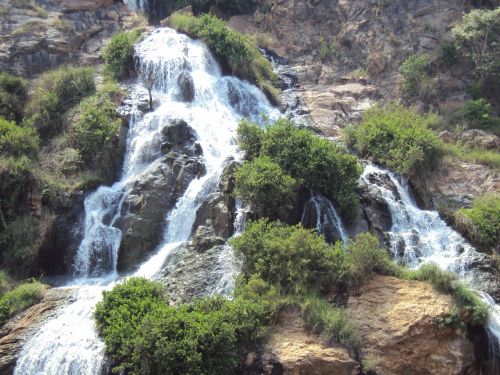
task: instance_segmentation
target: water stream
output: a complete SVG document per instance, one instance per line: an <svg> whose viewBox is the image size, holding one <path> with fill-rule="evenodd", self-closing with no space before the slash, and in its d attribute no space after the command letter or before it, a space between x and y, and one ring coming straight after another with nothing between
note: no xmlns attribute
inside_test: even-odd
<svg viewBox="0 0 500 375"><path fill-rule="evenodd" d="M234 77L222 76L220 68L204 44L193 40L170 29L162 28L154 31L135 47L139 71L143 74L155 74L156 78L153 95L157 104L153 112L142 114L138 107L139 98L144 89L140 84L141 76L137 84L130 89L133 100L122 178L110 187L102 186L85 199L84 237L78 249L73 267L75 278L66 288L71 288L73 292L71 302L60 309L56 316L44 323L36 334L23 348L14 371L15 375L93 375L101 373L105 364L104 345L95 332L92 315L95 305L102 298L102 291L111 289L121 279L117 272L117 261L122 233L116 225L133 184L151 167L161 154L160 150L162 129L173 119L184 119L196 132L202 149L206 173L203 177L194 179L171 212L165 213L166 228L163 241L150 259L140 266L133 275L152 278L159 272L168 255L190 238L196 212L206 197L216 186L226 161L231 157L238 160L241 156L235 140L237 124L241 117L249 117L259 122L263 113L273 119L279 114L270 105L263 93L255 87ZM220 280L209 293L223 291L235 275L232 249L228 246L221 254L220 270L216 270ZM187 102L181 99L178 76L188 74L194 83L194 100ZM241 228L243 219L239 215L237 227Z"/></svg>

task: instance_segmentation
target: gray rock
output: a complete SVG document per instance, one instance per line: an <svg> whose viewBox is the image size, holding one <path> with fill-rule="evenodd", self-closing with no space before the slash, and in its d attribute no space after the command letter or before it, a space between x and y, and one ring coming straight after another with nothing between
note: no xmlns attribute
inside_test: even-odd
<svg viewBox="0 0 500 375"><path fill-rule="evenodd" d="M194 82L188 71L182 71L179 75L177 81L179 87L180 93L180 99L185 102L193 102L195 94Z"/></svg>

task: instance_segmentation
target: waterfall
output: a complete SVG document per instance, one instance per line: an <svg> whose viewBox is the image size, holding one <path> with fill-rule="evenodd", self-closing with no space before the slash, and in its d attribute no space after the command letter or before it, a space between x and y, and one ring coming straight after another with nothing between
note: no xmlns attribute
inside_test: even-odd
<svg viewBox="0 0 500 375"><path fill-rule="evenodd" d="M469 264L477 252L462 236L446 224L440 217L437 211L420 210L417 206L406 182L401 180L393 173L369 163L365 168L361 178L364 183L373 188L377 189L379 194L387 204L392 218L392 227L387 234L390 242L390 249L394 258L410 267L418 267L421 263L435 262L440 268L456 272L471 288L478 288L478 284L474 279L474 274L469 268ZM498 358L498 348L500 344L500 306L495 304L493 298L484 292L478 291L478 295L491 307L488 325L488 333L490 337L490 351Z"/></svg>
<svg viewBox="0 0 500 375"><path fill-rule="evenodd" d="M348 237L341 219L331 201L321 195L313 194L307 203L305 204L301 220L301 224L306 227L311 225L311 217L315 222L315 228L319 234L323 234L328 239L332 240L336 238L340 239L343 242L347 242Z"/></svg>
<svg viewBox="0 0 500 375"><path fill-rule="evenodd" d="M35 335L24 345L14 371L15 375L93 375L101 373L104 365L104 345L96 334L92 315L95 305L102 297L102 291L109 290L120 280L117 271L118 251L122 237L120 229L116 227L131 188L161 155L161 130L173 119L183 119L195 130L202 149L206 173L203 177L192 180L172 211L165 213L166 227L162 242L152 257L138 268L134 275L153 279L161 268L166 258L190 237L197 210L207 196L217 185L226 161L231 157L239 161L242 155L235 142L237 125L241 117L248 117L259 122L263 113L274 119L279 113L271 107L263 92L248 83L229 76L222 76L220 67L203 43L193 40L170 29L162 28L154 31L135 47L138 71L147 75L154 74L156 78L153 93L157 107L151 112L143 115L138 107L144 89L141 85L142 76L130 90L133 101L124 165L120 180L110 187L102 186L85 199L84 237L77 251L74 267L75 279L65 287L73 290L72 299L68 305L60 308L55 316L44 323ZM213 292L223 292L229 288L236 273L232 250L228 245L221 254L222 259L215 272L220 278ZM193 100L184 100L178 80L181 74L194 82Z"/></svg>

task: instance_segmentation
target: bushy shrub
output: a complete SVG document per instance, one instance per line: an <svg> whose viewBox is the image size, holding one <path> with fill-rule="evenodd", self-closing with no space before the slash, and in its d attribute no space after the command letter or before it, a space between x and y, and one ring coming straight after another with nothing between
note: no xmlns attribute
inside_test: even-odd
<svg viewBox="0 0 500 375"><path fill-rule="evenodd" d="M131 77L134 71L134 45L140 37L140 33L137 29L132 31L125 31L116 33L111 39L109 43L103 51L103 57L106 63L106 71L114 78L118 80Z"/></svg>
<svg viewBox="0 0 500 375"><path fill-rule="evenodd" d="M102 156L107 147L111 147L111 141L116 134L121 124L121 121L116 113L115 105L108 99L105 96L97 94L84 100L75 108L70 117L71 119L68 135L71 144L74 148L78 149L83 160L88 165L92 163L97 164L102 160Z"/></svg>
<svg viewBox="0 0 500 375"><path fill-rule="evenodd" d="M277 218L291 208L294 200L296 181L291 177L285 174L280 166L271 161L269 157L259 157L249 162L245 162L242 166L237 169L235 175L235 192L242 198L245 203L250 203L254 204L257 214L261 216L272 218Z"/></svg>
<svg viewBox="0 0 500 375"><path fill-rule="evenodd" d="M259 156L262 146L262 142L266 134L264 128L260 124L254 123L246 119L242 119L238 127L237 131L237 135L238 143L241 149L245 151L247 158L251 159Z"/></svg>
<svg viewBox="0 0 500 375"><path fill-rule="evenodd" d="M424 174L437 166L443 154L443 148L442 143L429 127L438 119L432 114L419 115L412 110L398 105L391 105L386 107L377 107L366 111L363 121L352 133L353 143L354 148L364 157L371 157L375 162L380 163L399 173L411 176Z"/></svg>
<svg viewBox="0 0 500 375"><path fill-rule="evenodd" d="M414 270L407 270L405 277L412 280L416 280L428 282L433 285L436 290L443 293L452 293L454 289L457 282L457 277L454 273L447 271L443 270L433 263L429 263L421 265L418 269Z"/></svg>
<svg viewBox="0 0 500 375"><path fill-rule="evenodd" d="M323 238L314 231L298 226L281 225L262 219L258 221L248 223L245 231L242 235L232 239L231 244L237 252L244 255L243 274L248 278L254 275L258 276L268 283L279 286L286 293L300 293L311 288L322 290L329 288L336 282L344 278L346 271L345 258L340 246L333 246L326 243Z"/></svg>
<svg viewBox="0 0 500 375"><path fill-rule="evenodd" d="M27 84L25 80L21 78L2 72L0 72L0 117L4 117L5 119L15 121L19 124L22 120L24 111L24 105L27 98Z"/></svg>
<svg viewBox="0 0 500 375"><path fill-rule="evenodd" d="M268 156L284 170L289 175L305 186L334 200L339 205L341 214L348 219L357 214L358 201L355 190L359 176L361 172L357 159L340 146L328 140L318 137L308 130L295 127L292 122L286 119L281 119L266 127L263 132L259 131L256 124L252 125L244 121L237 133L242 146L252 157L257 157L254 153L258 152L263 156Z"/></svg>
<svg viewBox="0 0 500 375"><path fill-rule="evenodd" d="M25 155L35 156L38 150L38 141L39 141L36 129L28 125L23 126L19 126L13 121L9 121L1 117L0 118L0 155L18 157Z"/></svg>
<svg viewBox="0 0 500 375"><path fill-rule="evenodd" d="M19 158L0 158L0 208L8 221L10 217L15 217L15 214L26 209L25 198L33 185L35 180L32 162L26 155Z"/></svg>
<svg viewBox="0 0 500 375"><path fill-rule="evenodd" d="M0 298L0 325L6 322L7 319L12 316L33 305L41 300L43 296L46 287L42 284L38 282L31 282L25 283L19 285L12 290L3 294Z"/></svg>
<svg viewBox="0 0 500 375"><path fill-rule="evenodd" d="M479 197L474 200L472 208L468 209L462 209L458 212L470 220L477 231L482 243L493 248L499 249L500 227L500 195L492 193Z"/></svg>
<svg viewBox="0 0 500 375"><path fill-rule="evenodd" d="M273 86L277 81L277 77L273 70L269 61L263 56L255 45L250 40L240 33L232 29L223 21L211 15L206 14L196 17L183 14L174 14L171 18L171 26L177 30L186 34L193 38L202 40L212 52L224 65L228 66L232 73L257 85L267 93L271 97L276 94L273 90Z"/></svg>
<svg viewBox="0 0 500 375"><path fill-rule="evenodd" d="M411 55L401 64L400 71L403 77L403 89L406 95L411 97L418 96L424 96L427 84L427 70L429 66L429 56L425 54L420 55Z"/></svg>
<svg viewBox="0 0 500 375"><path fill-rule="evenodd" d="M82 99L95 93L95 85L93 75L93 69L85 67L65 67L44 73L36 85L35 92L31 98L27 108L28 122L37 128L42 139L47 140L61 130L64 113L82 100Z"/></svg>
<svg viewBox="0 0 500 375"><path fill-rule="evenodd" d="M356 326L349 318L347 314L343 309L333 306L325 300L316 296L307 296L302 304L303 315L306 326L309 330L324 337L330 344L340 344L355 350L359 349L361 342L359 334Z"/></svg>
<svg viewBox="0 0 500 375"><path fill-rule="evenodd" d="M110 292L105 293L103 301L98 304L95 315L100 333L104 338L107 352L121 364L114 371L126 370L129 374L232 374L239 362L243 349L260 339L265 332L264 327L270 316L269 304L264 301L257 302L237 297L231 302L220 297L210 297L177 307L169 306L164 298L160 285L147 280L133 278L116 287Z"/></svg>
<svg viewBox="0 0 500 375"><path fill-rule="evenodd" d="M493 87L500 77L500 7L492 10L484 9L476 9L465 15L462 21L452 28L452 34L459 49L462 53L473 61L476 76L483 82L487 79Z"/></svg>

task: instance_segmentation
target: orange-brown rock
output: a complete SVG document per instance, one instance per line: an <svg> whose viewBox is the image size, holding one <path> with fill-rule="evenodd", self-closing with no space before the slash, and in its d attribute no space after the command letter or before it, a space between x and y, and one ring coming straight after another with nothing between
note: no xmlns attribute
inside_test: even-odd
<svg viewBox="0 0 500 375"><path fill-rule="evenodd" d="M114 2L114 0L61 0L61 4L66 11L81 11L96 10L104 7L111 6Z"/></svg>
<svg viewBox="0 0 500 375"><path fill-rule="evenodd" d="M429 284L416 281L401 280L393 277L375 276L359 290L359 295L350 298L347 311L350 317L358 324L362 340L362 350L365 357L369 357L377 374L392 375L406 375L421 374L446 375L461 374L474 363L474 347L462 330L439 327L435 319L448 313L454 305L450 296L437 293Z"/></svg>

